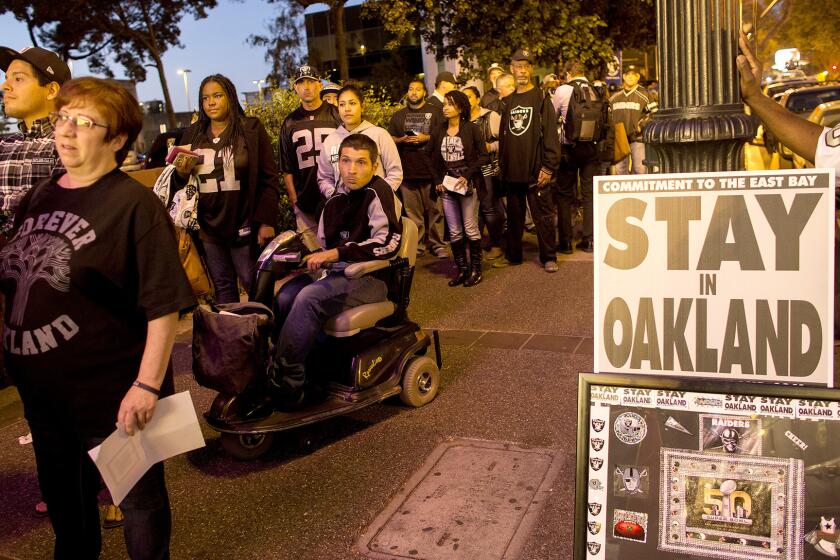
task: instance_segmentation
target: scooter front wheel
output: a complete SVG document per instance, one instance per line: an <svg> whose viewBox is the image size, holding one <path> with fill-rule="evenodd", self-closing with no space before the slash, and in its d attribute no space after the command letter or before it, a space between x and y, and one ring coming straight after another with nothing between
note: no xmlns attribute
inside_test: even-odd
<svg viewBox="0 0 840 560"><path fill-rule="evenodd" d="M269 433L246 434L221 433L221 443L226 452L236 459L246 461L255 459L266 453L270 448L273 442L273 434Z"/></svg>

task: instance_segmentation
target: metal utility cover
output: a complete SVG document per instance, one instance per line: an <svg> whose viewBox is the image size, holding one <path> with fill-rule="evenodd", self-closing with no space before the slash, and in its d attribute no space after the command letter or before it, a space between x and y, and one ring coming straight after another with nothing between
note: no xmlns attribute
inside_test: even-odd
<svg viewBox="0 0 840 560"><path fill-rule="evenodd" d="M551 449L528 449L505 443L459 439L438 446L361 538L359 544L362 553L371 558L386 560L409 559L423 560L514 559L525 542L563 462L558 452Z"/></svg>

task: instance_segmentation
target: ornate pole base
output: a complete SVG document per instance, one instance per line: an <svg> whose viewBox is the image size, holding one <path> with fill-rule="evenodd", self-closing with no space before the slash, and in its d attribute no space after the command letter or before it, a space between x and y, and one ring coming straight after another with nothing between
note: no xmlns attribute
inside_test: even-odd
<svg viewBox="0 0 840 560"><path fill-rule="evenodd" d="M682 173L704 171L724 171L744 169L743 154L744 143L752 139L756 130L756 124L753 118L743 112L743 104L733 104L659 110L643 131L643 140L648 150L646 165L653 167L652 171L664 173Z"/></svg>

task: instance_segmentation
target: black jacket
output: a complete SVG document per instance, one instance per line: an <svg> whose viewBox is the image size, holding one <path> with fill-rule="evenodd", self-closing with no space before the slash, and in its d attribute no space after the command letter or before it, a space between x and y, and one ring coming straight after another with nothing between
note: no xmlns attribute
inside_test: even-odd
<svg viewBox="0 0 840 560"><path fill-rule="evenodd" d="M467 169L462 175L469 178L480 174L481 166L486 165L490 161L481 129L473 123L468 121L461 121L457 135L461 138L464 151L464 165ZM429 145L433 166L435 185L441 185L447 170L441 152L441 146L444 138L447 134L448 122L444 122L432 133Z"/></svg>
<svg viewBox="0 0 840 560"><path fill-rule="evenodd" d="M242 129L248 154L248 202L251 209L251 221L258 223L276 227L279 214L279 205L280 185L271 141L265 129L260 120L254 117L243 117ZM198 136L204 133L199 123L194 123L184 132L177 145L193 144ZM173 177L179 178L177 173L173 173Z"/></svg>

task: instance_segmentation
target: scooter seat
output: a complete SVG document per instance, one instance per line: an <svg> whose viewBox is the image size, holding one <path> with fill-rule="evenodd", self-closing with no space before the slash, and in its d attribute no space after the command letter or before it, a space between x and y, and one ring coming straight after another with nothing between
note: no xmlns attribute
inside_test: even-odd
<svg viewBox="0 0 840 560"><path fill-rule="evenodd" d="M333 337L340 338L353 336L362 330L375 326L377 322L393 314L396 308L395 304L389 300L375 303L361 305L349 309L327 320L323 327L326 334Z"/></svg>

